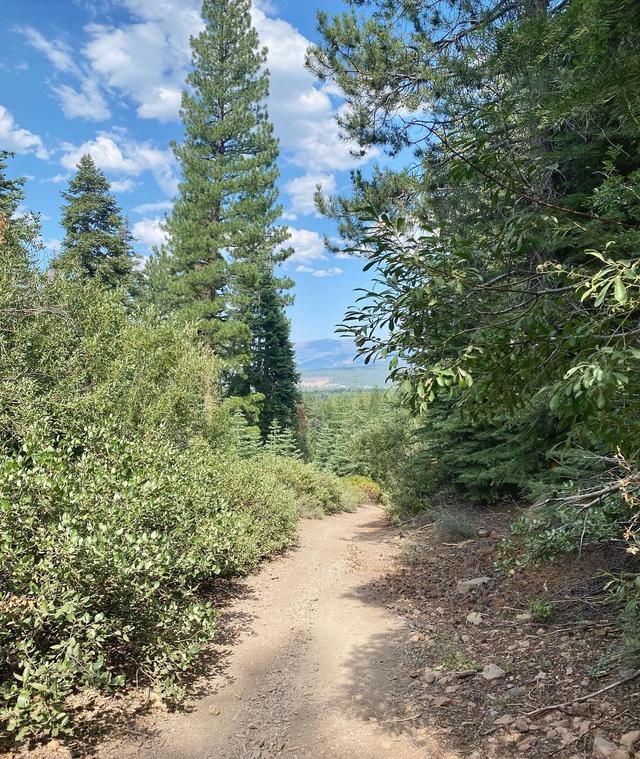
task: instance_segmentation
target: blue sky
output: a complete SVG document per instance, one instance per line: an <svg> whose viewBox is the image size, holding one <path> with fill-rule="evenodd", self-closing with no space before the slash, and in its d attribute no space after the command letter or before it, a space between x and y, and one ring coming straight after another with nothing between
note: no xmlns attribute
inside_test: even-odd
<svg viewBox="0 0 640 759"><path fill-rule="evenodd" d="M162 239L161 220L177 187L178 170L168 145L171 139L180 139L181 128L178 116L180 94L190 61L188 35L198 32L200 0L4 0L0 38L0 147L17 152L10 173L28 177L26 208L42 213L42 235L49 255L60 246L60 193L81 154L89 151L110 179L143 256ZM305 47L316 38L315 3L304 0L258 0L253 8L253 19L263 44L268 45L271 76L270 114L281 142L281 198L296 254L286 265L286 272L295 279L295 304L290 310L295 341L329 337L354 297L352 290L369 282L358 259L337 258L324 250L322 235L335 233L330 223L316 215L311 198L317 182L330 192L349 189L349 171L355 167L370 168L372 157L357 160L350 152L352 146L340 140L334 117L343 103L331 87L321 86L304 67ZM342 10L342 0L317 0L327 12Z"/></svg>

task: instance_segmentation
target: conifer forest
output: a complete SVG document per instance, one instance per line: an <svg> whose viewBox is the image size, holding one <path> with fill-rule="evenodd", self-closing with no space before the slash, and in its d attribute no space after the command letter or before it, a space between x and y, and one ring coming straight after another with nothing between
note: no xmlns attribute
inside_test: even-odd
<svg viewBox="0 0 640 759"><path fill-rule="evenodd" d="M289 94L273 87L268 47L256 18L276 19L295 3L242 0L168 0L154 8L168 26L193 18L174 140L164 145L177 177L154 244L143 254L105 160L91 148L80 154L63 181L47 184L20 171L20 153L46 150L0 106L0 757L77 757L433 759L518 757L628 759L640 758L640 2L627 0L316 0L301 76L310 77L317 97L340 99L333 120L351 167L344 181L318 181L306 213L317 221L326 270L311 273L292 232L281 179L292 159L283 149L271 106L290 107ZM327 328L351 346L358 366L388 366L385 387L305 388L296 351L296 309L305 307L295 272L308 277L328 303L345 261L356 261L359 278L341 318ZM117 8L149 5L147 0L60 0L59 6L86 12L88 34L113 34ZM45 48L53 65L91 90L82 52L60 42ZM34 190L55 196L63 237L52 252L43 236L44 215L29 201ZM46 135L45 91L30 107L29 129ZM31 45L45 51L34 1L27 0ZM12 74L0 58L0 104Z"/></svg>

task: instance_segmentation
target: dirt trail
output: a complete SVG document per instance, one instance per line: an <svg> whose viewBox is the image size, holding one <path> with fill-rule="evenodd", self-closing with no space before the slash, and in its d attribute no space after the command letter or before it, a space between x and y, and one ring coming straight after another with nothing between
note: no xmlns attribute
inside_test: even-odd
<svg viewBox="0 0 640 759"><path fill-rule="evenodd" d="M378 507L366 506L351 514L341 514L319 521L303 522L298 549L264 565L260 573L241 582L241 597L232 602L227 612L227 625L241 626L242 630L214 671L224 670L208 683L190 711L150 717L123 741L113 741L100 749L97 756L148 757L167 759L264 759L277 756L322 759L377 759L381 757L451 759L459 755L441 747L434 736L412 726L414 705L407 691L405 699L402 688L407 679L402 657L408 635L400 618L383 608L370 583L390 569L397 546L395 533Z"/></svg>

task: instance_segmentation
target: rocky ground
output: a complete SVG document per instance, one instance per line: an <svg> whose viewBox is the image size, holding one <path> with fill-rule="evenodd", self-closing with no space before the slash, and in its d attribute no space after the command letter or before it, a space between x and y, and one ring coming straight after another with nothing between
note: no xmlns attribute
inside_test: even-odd
<svg viewBox="0 0 640 759"><path fill-rule="evenodd" d="M609 757L613 759L640 757L640 681L637 663L619 656L620 642L615 621L617 611L606 602L600 570L611 558L598 551L577 561L566 557L547 566L510 576L494 568L514 513L475 514L477 537L455 544L444 543L435 524L407 531L401 556L395 569L375 583L369 592L377 594L389 609L403 616L412 632L406 666L413 681L408 686L423 724L446 729L462 754L478 759L489 756L582 757ZM584 696L603 690L591 699ZM629 680L607 690L611 684Z"/></svg>

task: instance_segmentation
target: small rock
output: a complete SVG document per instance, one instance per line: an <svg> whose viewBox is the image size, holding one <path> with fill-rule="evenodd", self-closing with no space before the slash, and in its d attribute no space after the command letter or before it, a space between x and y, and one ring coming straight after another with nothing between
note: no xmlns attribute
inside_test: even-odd
<svg viewBox="0 0 640 759"><path fill-rule="evenodd" d="M47 748L52 751L57 751L60 747L60 741L56 739L49 741L47 745Z"/></svg>
<svg viewBox="0 0 640 759"><path fill-rule="evenodd" d="M438 675L438 673L432 670L425 670L423 677L426 683L430 684L434 682L436 679Z"/></svg>
<svg viewBox="0 0 640 759"><path fill-rule="evenodd" d="M599 759L611 759L612 755L618 750L618 746L610 740L602 733L598 733L595 737L592 749L593 756Z"/></svg>
<svg viewBox="0 0 640 759"><path fill-rule="evenodd" d="M575 735L563 725L556 723L556 734L559 738L562 745L565 746L571 745L575 739Z"/></svg>
<svg viewBox="0 0 640 759"><path fill-rule="evenodd" d="M491 582L491 577L483 576L463 581L459 581L457 584L457 589L459 593L466 593L470 590L476 588L481 587Z"/></svg>
<svg viewBox="0 0 640 759"><path fill-rule="evenodd" d="M512 715L506 714L501 716L494 720L494 725L505 725L513 723L514 718Z"/></svg>
<svg viewBox="0 0 640 759"><path fill-rule="evenodd" d="M458 691L459 687L460 686L454 685L445 688L445 692L448 694L452 694Z"/></svg>
<svg viewBox="0 0 640 759"><path fill-rule="evenodd" d="M478 531L478 536L481 537L487 537L490 535L490 531L488 529L484 528L479 528Z"/></svg>
<svg viewBox="0 0 640 759"><path fill-rule="evenodd" d="M533 749L537 744L537 740L535 737L531 736L520 742L517 746L518 751L525 752Z"/></svg>
<svg viewBox="0 0 640 759"><path fill-rule="evenodd" d="M507 691L507 695L512 698L518 698L523 697L526 693L526 688L520 686L516 686L511 688Z"/></svg>
<svg viewBox="0 0 640 759"><path fill-rule="evenodd" d="M593 712L593 705L588 703L578 703L573 706L573 713L580 716L584 717L588 717L592 716Z"/></svg>
<svg viewBox="0 0 640 759"><path fill-rule="evenodd" d="M439 697L434 700L434 705L438 708L439 708L450 705L453 702L450 698L442 696L443 697Z"/></svg>
<svg viewBox="0 0 640 759"><path fill-rule="evenodd" d="M635 730L623 734L620 740L620 745L630 750L634 747L636 743L640 742L640 730Z"/></svg>
<svg viewBox="0 0 640 759"><path fill-rule="evenodd" d="M523 717L519 717L514 723L514 728L522 733L528 733L530 728L527 719Z"/></svg>
<svg viewBox="0 0 640 759"><path fill-rule="evenodd" d="M544 635L546 631L545 630L545 629L541 627L536 630L536 635L540 636Z"/></svg>
<svg viewBox="0 0 640 759"><path fill-rule="evenodd" d="M505 734L501 739L506 743L511 744L515 744L522 740L522 735L518 732L513 732Z"/></svg>
<svg viewBox="0 0 640 759"><path fill-rule="evenodd" d="M503 677L507 674L503 669L496 665L492 663L485 666L482 671L482 675L485 679L490 681L496 679Z"/></svg>
<svg viewBox="0 0 640 759"><path fill-rule="evenodd" d="M482 622L483 618L481 613L476 612L470 612L466 618L467 623L472 624L478 627Z"/></svg>
<svg viewBox="0 0 640 759"><path fill-rule="evenodd" d="M574 717L573 722L573 728L577 731L579 736L582 736L588 733L591 728L591 722L588 720L583 720L578 717Z"/></svg>
<svg viewBox="0 0 640 759"><path fill-rule="evenodd" d="M518 621L525 622L530 622L532 619L532 615L529 613L524 613L516 615L515 619Z"/></svg>
<svg viewBox="0 0 640 759"><path fill-rule="evenodd" d="M489 537L494 540L499 540L501 539L499 533L496 531L494 530L490 532Z"/></svg>
<svg viewBox="0 0 640 759"><path fill-rule="evenodd" d="M619 748L610 755L609 759L629 759L629 752L625 749Z"/></svg>

